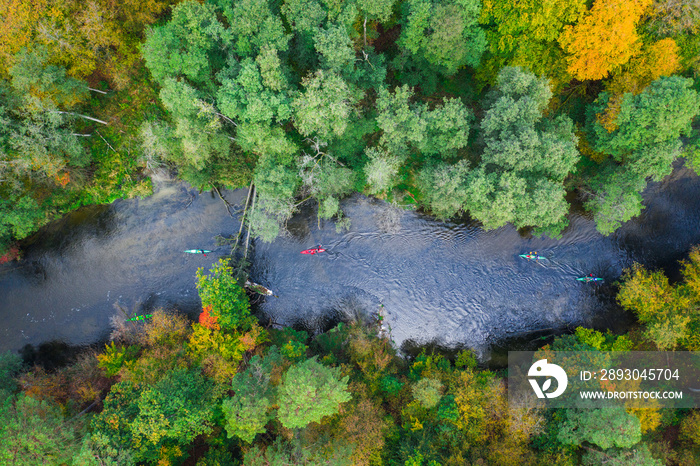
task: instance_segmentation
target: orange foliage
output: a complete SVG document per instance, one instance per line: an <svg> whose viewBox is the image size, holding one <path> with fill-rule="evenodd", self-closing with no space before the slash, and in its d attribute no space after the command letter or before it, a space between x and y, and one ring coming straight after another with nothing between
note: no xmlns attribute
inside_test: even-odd
<svg viewBox="0 0 700 466"><path fill-rule="evenodd" d="M244 347L245 351L253 351L255 347L265 341L269 341L268 334L260 325L254 324L250 331L239 337L239 343Z"/></svg>
<svg viewBox="0 0 700 466"><path fill-rule="evenodd" d="M607 91L613 94L622 94L628 92L636 94L640 92L653 81L663 76L671 76L681 68L679 53L679 47L673 39L667 38L648 45L644 45L640 54L632 59L624 71L613 77L606 87Z"/></svg>
<svg viewBox="0 0 700 466"><path fill-rule="evenodd" d="M60 186L65 187L70 181L70 177L68 172L64 172L60 174L56 174L54 177L55 180Z"/></svg>
<svg viewBox="0 0 700 466"><path fill-rule="evenodd" d="M615 131L618 127L616 120L621 110L621 107L623 96L618 94L610 97L606 108L600 113L596 115L596 120L609 132Z"/></svg>
<svg viewBox="0 0 700 466"><path fill-rule="evenodd" d="M636 26L645 10L651 4L653 0L595 0L593 6L575 26L566 26L559 38L559 42L567 55L568 71L576 78L580 80L600 79L606 77L610 71L628 62L639 50L640 46Z"/></svg>
<svg viewBox="0 0 700 466"><path fill-rule="evenodd" d="M681 68L679 53L679 47L673 39L667 38L642 47L641 52L631 60L622 72L614 76L606 85L606 90L612 94L604 111L596 115L598 122L609 132L615 131L618 126L615 120L621 109L621 104L625 93L638 94L653 81L663 76L670 76Z"/></svg>
<svg viewBox="0 0 700 466"><path fill-rule="evenodd" d="M211 330L219 330L220 328L219 324L217 323L218 317L211 314L212 306L210 305L205 307L204 307L199 317L199 322L202 326Z"/></svg>

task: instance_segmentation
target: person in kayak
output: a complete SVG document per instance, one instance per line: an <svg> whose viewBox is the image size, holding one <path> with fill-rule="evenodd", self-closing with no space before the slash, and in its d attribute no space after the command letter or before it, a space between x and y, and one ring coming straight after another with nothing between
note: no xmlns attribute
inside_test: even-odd
<svg viewBox="0 0 700 466"><path fill-rule="evenodd" d="M312 255L324 252L326 252L326 250L319 244L316 248L306 249L308 250L301 251L301 254L308 254Z"/></svg>
<svg viewBox="0 0 700 466"><path fill-rule="evenodd" d="M202 249L199 250L201 254L203 254L204 257L206 257L206 254L204 250Z"/></svg>

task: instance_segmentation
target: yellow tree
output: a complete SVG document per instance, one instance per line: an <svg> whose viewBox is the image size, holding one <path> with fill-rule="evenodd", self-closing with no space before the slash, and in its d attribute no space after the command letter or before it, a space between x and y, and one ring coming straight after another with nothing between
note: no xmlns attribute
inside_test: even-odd
<svg viewBox="0 0 700 466"><path fill-rule="evenodd" d="M682 286L674 286L670 285L667 277L660 271L654 272L648 271L636 263L630 270L626 270L623 279L617 298L622 307L635 313L641 323L646 324L645 335L656 344L659 349L666 350L674 348L680 340L687 336L688 328L691 318L689 311L692 301ZM690 274L688 267L685 272Z"/></svg>
<svg viewBox="0 0 700 466"><path fill-rule="evenodd" d="M616 119L621 109L621 104L625 93L637 94L644 90L651 82L663 76L671 76L681 68L679 47L673 39L667 38L648 44L644 44L640 53L629 61L620 72L614 75L606 84L606 89L611 95L606 108L597 115L598 122L610 132L615 131L617 127Z"/></svg>
<svg viewBox="0 0 700 466"><path fill-rule="evenodd" d="M29 44L36 26L39 20L52 14L48 9L47 0L0 0L0 11L4 12L0 23L0 74L6 73L13 63L13 56Z"/></svg>
<svg viewBox="0 0 700 466"><path fill-rule="evenodd" d="M490 51L481 66L481 73L487 72L489 80L504 66L519 66L529 69L539 76L545 75L554 81L555 86L566 82L572 78L566 71L567 66L564 54L557 41L564 27L575 24L586 10L586 0L550 0L545 2L534 0L504 1L499 0L483 0L480 23L485 26Z"/></svg>
<svg viewBox="0 0 700 466"><path fill-rule="evenodd" d="M566 26L558 39L567 56L568 70L577 80L592 80L605 78L609 73L627 62L638 53L641 46L635 26L652 0L595 0L592 7L575 26Z"/></svg>

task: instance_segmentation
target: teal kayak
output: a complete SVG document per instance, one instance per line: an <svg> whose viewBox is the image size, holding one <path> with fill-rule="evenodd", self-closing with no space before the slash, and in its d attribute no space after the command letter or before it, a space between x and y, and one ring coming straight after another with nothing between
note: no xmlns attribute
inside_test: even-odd
<svg viewBox="0 0 700 466"><path fill-rule="evenodd" d="M545 260L547 259L543 256L542 256L535 254L520 254L519 257L530 260L535 260L537 261L541 260Z"/></svg>
<svg viewBox="0 0 700 466"><path fill-rule="evenodd" d="M211 252L213 252L209 250L197 249L193 249L189 250L185 250L184 252L186 253L195 254L206 254Z"/></svg>
<svg viewBox="0 0 700 466"><path fill-rule="evenodd" d="M152 317L154 315L142 315L127 319L127 321L142 321Z"/></svg>
<svg viewBox="0 0 700 466"><path fill-rule="evenodd" d="M603 278L588 276L584 277L581 277L576 279L576 280L586 282L603 282L604 280Z"/></svg>

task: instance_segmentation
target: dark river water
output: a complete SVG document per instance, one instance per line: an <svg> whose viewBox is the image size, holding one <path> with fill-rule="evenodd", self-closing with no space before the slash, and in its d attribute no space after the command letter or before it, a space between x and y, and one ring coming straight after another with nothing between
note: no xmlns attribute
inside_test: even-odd
<svg viewBox="0 0 700 466"><path fill-rule="evenodd" d="M342 202L343 210L352 223L349 230L337 233L333 222L322 222L319 230L312 204L289 222L289 234L268 245L257 241L252 251L252 279L272 289L278 297L269 297L256 308L265 321L315 330L323 330L336 321L376 312L383 303L392 336L398 345L432 343L450 347L471 347L484 356L490 346L535 335L567 331L579 325L623 329L631 319L615 305L613 282L635 261L676 273L676 261L685 257L691 246L700 242L700 178L682 167L661 183L652 183L644 195L646 208L641 215L607 238L596 232L592 219L572 213L570 226L559 241L521 234L510 225L487 233L471 222L440 222L420 213L398 209L378 200L356 195ZM127 309L175 308L194 315L199 307L194 274L199 267L208 268L228 248L215 246L214 235L235 235L239 225L216 194L198 192L179 182L161 183L156 194L148 199L118 201L110 205L81 209L48 226L28 241L23 260L0 267L0 352L57 339L78 346L106 338L116 302ZM541 265L521 259L517 255L533 250L550 259ZM605 284L584 284L574 279L590 273L606 278ZM298 251L322 244L330 252L314 256L301 255ZM244 204L246 192L242 190L223 194L233 204ZM190 248L214 249L207 257L181 253Z"/></svg>

